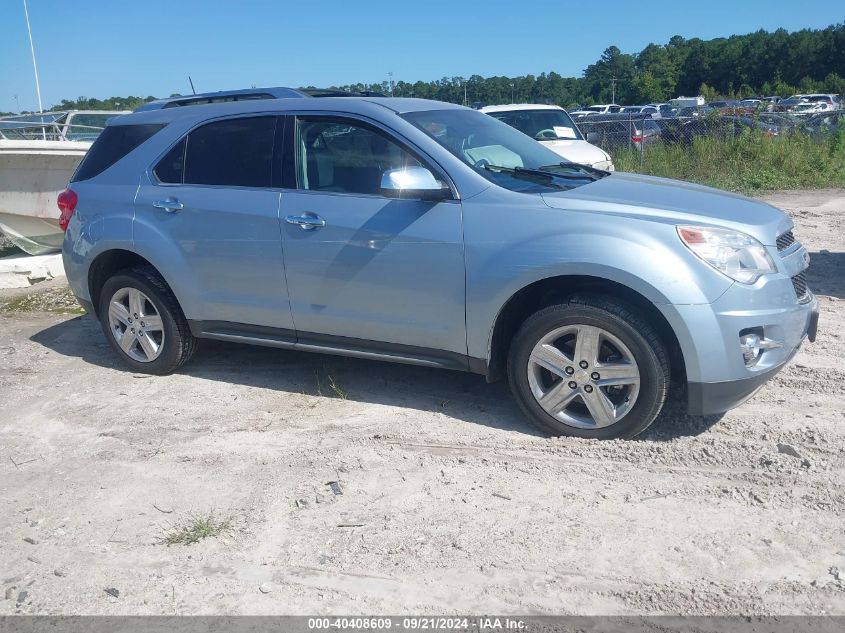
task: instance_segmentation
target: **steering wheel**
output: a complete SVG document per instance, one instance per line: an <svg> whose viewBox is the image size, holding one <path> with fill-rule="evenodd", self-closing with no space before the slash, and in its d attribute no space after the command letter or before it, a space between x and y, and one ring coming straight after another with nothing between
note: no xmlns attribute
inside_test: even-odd
<svg viewBox="0 0 845 633"><path fill-rule="evenodd" d="M476 161L474 165L475 167L480 169L484 169L491 164L486 158L482 158L477 161Z"/></svg>
<svg viewBox="0 0 845 633"><path fill-rule="evenodd" d="M552 139L556 139L558 135L553 129L543 129L536 134L534 138L539 140Z"/></svg>

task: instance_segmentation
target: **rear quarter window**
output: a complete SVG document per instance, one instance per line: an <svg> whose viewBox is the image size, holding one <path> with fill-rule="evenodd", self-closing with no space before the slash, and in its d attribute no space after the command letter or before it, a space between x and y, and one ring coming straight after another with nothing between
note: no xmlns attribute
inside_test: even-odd
<svg viewBox="0 0 845 633"><path fill-rule="evenodd" d="M145 124L141 125L127 125L109 126L100 134L86 154L70 182L76 182L90 179L98 175L116 163L133 150L145 142L164 127L164 124Z"/></svg>

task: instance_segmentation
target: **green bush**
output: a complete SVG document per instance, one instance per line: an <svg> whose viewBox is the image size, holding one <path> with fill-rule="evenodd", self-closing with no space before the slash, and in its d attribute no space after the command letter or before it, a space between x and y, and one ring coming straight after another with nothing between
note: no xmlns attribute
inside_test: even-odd
<svg viewBox="0 0 845 633"><path fill-rule="evenodd" d="M748 130L733 139L698 137L689 145L658 143L646 146L641 156L639 150L626 148L613 152L613 159L617 170L634 172L689 181L731 190L747 192L761 190L807 188L845 187L845 130L841 127L825 137L812 137L796 133L770 137L761 132Z"/></svg>

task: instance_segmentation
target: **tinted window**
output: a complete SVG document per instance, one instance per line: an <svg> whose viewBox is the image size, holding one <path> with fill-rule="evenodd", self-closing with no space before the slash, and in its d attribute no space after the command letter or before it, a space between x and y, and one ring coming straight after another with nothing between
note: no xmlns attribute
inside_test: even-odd
<svg viewBox="0 0 845 633"><path fill-rule="evenodd" d="M421 166L420 161L387 137L369 128L351 123L325 119L299 120L299 186L304 189L356 194L379 194L382 176L385 171L410 166Z"/></svg>
<svg viewBox="0 0 845 633"><path fill-rule="evenodd" d="M154 170L154 174L161 183L178 184L182 182L184 159L184 154L187 138L184 138L166 154L156 166Z"/></svg>
<svg viewBox="0 0 845 633"><path fill-rule="evenodd" d="M107 127L96 139L82 161L73 177L72 182L85 180L95 177L111 166L147 140L165 126L161 124L147 124L145 125L124 125Z"/></svg>
<svg viewBox="0 0 845 633"><path fill-rule="evenodd" d="M254 187L270 187L276 117L256 117L225 120L204 125L189 134L184 162L184 183L214 185Z"/></svg>

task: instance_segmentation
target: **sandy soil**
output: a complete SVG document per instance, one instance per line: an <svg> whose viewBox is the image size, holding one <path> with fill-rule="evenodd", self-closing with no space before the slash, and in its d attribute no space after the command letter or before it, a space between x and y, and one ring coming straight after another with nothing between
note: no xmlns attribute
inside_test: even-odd
<svg viewBox="0 0 845 633"><path fill-rule="evenodd" d="M845 191L777 193L766 198L794 214L797 237L812 251L811 286L821 296L821 335L754 399L717 421L670 413L637 441L600 442L541 438L521 419L503 384L487 385L481 377L420 368L214 343L205 344L193 362L177 375L157 379L124 371L109 350L96 323L87 318L39 313L0 316L0 587L0 614L436 613L719 614L845 613ZM164 545L162 538L208 513L231 524L221 535L190 545ZM326 484L339 481L341 496Z"/></svg>

